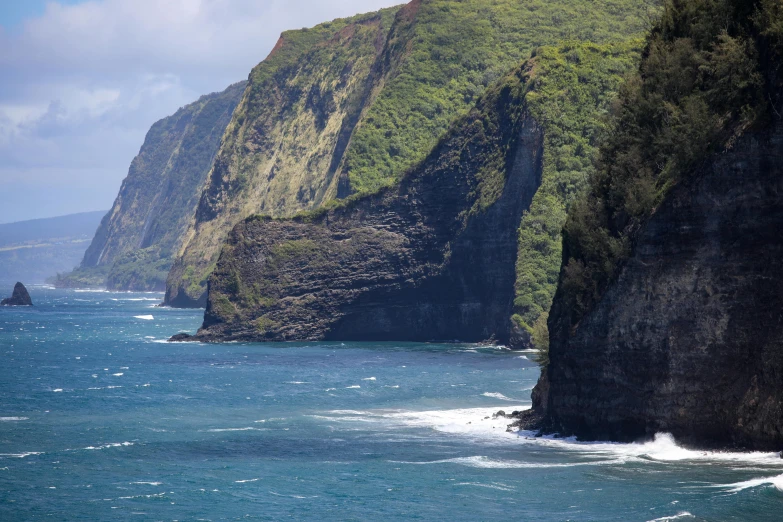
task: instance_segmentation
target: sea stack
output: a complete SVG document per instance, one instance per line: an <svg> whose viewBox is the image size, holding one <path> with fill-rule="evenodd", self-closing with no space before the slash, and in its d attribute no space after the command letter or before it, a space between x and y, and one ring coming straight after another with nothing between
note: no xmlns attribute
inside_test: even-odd
<svg viewBox="0 0 783 522"><path fill-rule="evenodd" d="M17 282L15 286L11 297L0 301L0 306L32 306L33 304L30 296L25 286L21 282Z"/></svg>

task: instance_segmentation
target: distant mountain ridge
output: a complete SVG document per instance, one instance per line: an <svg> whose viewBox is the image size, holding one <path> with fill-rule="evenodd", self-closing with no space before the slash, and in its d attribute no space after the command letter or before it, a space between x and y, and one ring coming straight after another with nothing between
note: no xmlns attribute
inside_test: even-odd
<svg viewBox="0 0 783 522"><path fill-rule="evenodd" d="M11 283L18 280L27 283L41 283L60 272L65 272L74 268L80 261L103 216L106 211L95 211L50 218L45 218L0 224L0 282Z"/></svg>

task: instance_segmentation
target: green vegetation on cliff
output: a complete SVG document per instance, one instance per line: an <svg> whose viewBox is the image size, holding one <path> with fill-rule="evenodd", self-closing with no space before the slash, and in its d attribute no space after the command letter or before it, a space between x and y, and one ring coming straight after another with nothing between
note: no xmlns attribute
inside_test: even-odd
<svg viewBox="0 0 783 522"><path fill-rule="evenodd" d="M528 57L536 47L570 41L609 42L642 35L658 1L608 0L531 0L523 2L516 0L416 0L407 7L389 38L388 59L396 62L396 67L355 132L346 155L346 165L352 191L369 192L398 180L403 173L425 157L457 116L466 112L485 88Z"/></svg>
<svg viewBox="0 0 783 522"><path fill-rule="evenodd" d="M783 8L778 0L668 0L660 21L650 35L639 71L622 88L613 110L610 130L602 144L598 163L587 194L572 206L564 231L564 265L558 293L564 304L561 309L570 311L570 325L576 325L601 297L632 250L636 234L671 188L679 183L687 172L697 171L699 162L712 152L731 149L737 138L775 113L774 106L780 102L779 83L783 53Z"/></svg>
<svg viewBox="0 0 783 522"><path fill-rule="evenodd" d="M561 232L568 208L584 189L594 170L593 166L597 153L597 141L606 124L606 115L622 81L638 65L642 44L641 38L621 43L601 45L574 42L555 47L539 48L529 63L530 84L527 101L530 112L545 129L544 160L541 184L520 226L514 323L533 338L533 345L544 346L547 340L546 319L556 288L562 254Z"/></svg>

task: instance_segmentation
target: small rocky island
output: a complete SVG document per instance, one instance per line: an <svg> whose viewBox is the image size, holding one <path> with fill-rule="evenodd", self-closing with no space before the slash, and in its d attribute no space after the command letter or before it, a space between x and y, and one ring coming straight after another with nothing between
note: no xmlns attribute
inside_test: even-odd
<svg viewBox="0 0 783 522"><path fill-rule="evenodd" d="M11 297L0 301L0 306L32 306L33 304L30 296L25 286L21 282L17 282L14 287L14 289Z"/></svg>

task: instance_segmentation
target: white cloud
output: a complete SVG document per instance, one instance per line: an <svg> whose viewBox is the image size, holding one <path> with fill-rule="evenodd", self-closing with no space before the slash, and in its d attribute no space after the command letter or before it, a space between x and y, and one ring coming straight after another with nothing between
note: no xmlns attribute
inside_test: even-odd
<svg viewBox="0 0 783 522"><path fill-rule="evenodd" d="M63 186L62 197L72 199L73 212L82 209L84 199L102 198L100 206L109 208L112 198L105 198L107 182L118 188L150 125L203 94L224 89L230 84L247 77L249 70L266 56L283 30L305 27L335 18L395 5L396 0L149 0L90 0L72 6L50 2L42 16L28 20L12 32L0 30L0 152L0 192L4 198L13 198L13 186L23 179L27 187L55 183ZM30 208L24 218L52 214L45 209ZM18 219L0 205L0 222ZM103 184L99 194L90 188L98 171Z"/></svg>

